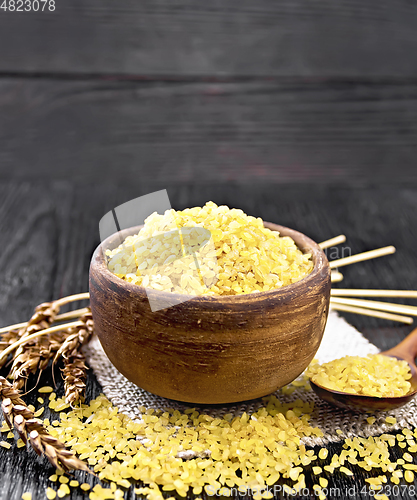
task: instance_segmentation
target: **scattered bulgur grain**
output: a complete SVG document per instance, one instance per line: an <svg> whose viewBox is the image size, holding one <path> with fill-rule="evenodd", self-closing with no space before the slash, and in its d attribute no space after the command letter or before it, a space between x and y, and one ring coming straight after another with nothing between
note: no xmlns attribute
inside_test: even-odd
<svg viewBox="0 0 417 500"><path fill-rule="evenodd" d="M406 470L404 474L404 478L408 483L412 483L414 480L414 473L410 470Z"/></svg>
<svg viewBox="0 0 417 500"><path fill-rule="evenodd" d="M393 425L397 423L397 421L395 417L387 416L389 417L386 417L385 421L387 421L385 422Z"/></svg>
<svg viewBox="0 0 417 500"><path fill-rule="evenodd" d="M27 492L23 493L21 498L23 499L21 500L32 500L32 493L30 492Z"/></svg>
<svg viewBox="0 0 417 500"><path fill-rule="evenodd" d="M38 389L38 393L42 394L51 393L53 392L53 388L49 386L44 386Z"/></svg>
<svg viewBox="0 0 417 500"><path fill-rule="evenodd" d="M375 417L369 417L366 419L369 424L371 425L375 423L376 419Z"/></svg>
<svg viewBox="0 0 417 500"><path fill-rule="evenodd" d="M46 491L46 496L48 500L54 500L56 498L57 494L57 492L53 489L49 487L48 487Z"/></svg>
<svg viewBox="0 0 417 500"><path fill-rule="evenodd" d="M328 480L326 478L320 477L319 480L320 485L322 488L326 488L328 485Z"/></svg>
<svg viewBox="0 0 417 500"><path fill-rule="evenodd" d="M5 441L0 441L0 446L4 448L9 449L11 448L11 444Z"/></svg>
<svg viewBox="0 0 417 500"><path fill-rule="evenodd" d="M349 476L353 476L353 472L346 468L347 467L341 466L339 470L345 474Z"/></svg>
<svg viewBox="0 0 417 500"><path fill-rule="evenodd" d="M215 418L200 412L193 408L183 412L176 410L142 410L142 422L137 422L118 412L104 396L100 396L88 404L60 415L61 422L53 422L49 432L67 443L80 457L92 460L96 465L95 469L100 479L110 481L110 488L95 488L90 494L91 500L123 498L123 491L117 487L131 487L129 479L145 481L146 487L140 490L150 500L162 499L162 491L176 491L178 495L185 497L191 491L198 496L210 483L226 489L243 484L273 485L282 478L294 481L293 488L300 489L305 486L304 467L313 464L313 473L318 475L323 469L313 463L318 459L325 460L328 456L328 449L320 448L316 454L302 445L302 436L321 435L321 430L308 426L308 418L314 407L301 401L283 404L274 395L264 399L264 406L252 414L244 414L239 417ZM331 464L323 467L326 471L333 473L336 468L348 476L354 475L345 465L349 463L355 464L367 472L378 468L382 474L366 481L375 490L389 479L396 485L404 473L398 468L403 467L409 479L417 467L410 462L410 454L406 453L396 461L391 462L388 445L395 445L396 435L383 434L382 436L365 438L359 437L345 439L342 451L332 457ZM193 449L200 453L209 450L207 455L192 461L178 458L181 450ZM397 434L399 443L408 444L415 435L412 431ZM252 465L237 475L238 468L233 458ZM329 482L320 476L316 490L318 494L322 494L321 488L326 488ZM137 440L137 436L147 437L146 445ZM91 488L86 483L80 486L85 491ZM227 476L222 476L222 470L227 470ZM66 477L61 475L61 482L65 482Z"/></svg>
<svg viewBox="0 0 417 500"><path fill-rule="evenodd" d="M34 413L34 417L36 417L36 418L41 416L42 415L44 411L44 407L41 407L40 409L35 412Z"/></svg>
<svg viewBox="0 0 417 500"><path fill-rule="evenodd" d="M63 498L65 496L70 494L70 489L67 484L61 484L57 492L59 498Z"/></svg>
<svg viewBox="0 0 417 500"><path fill-rule="evenodd" d="M38 397L37 400L40 404L44 404L44 399L42 397Z"/></svg>
<svg viewBox="0 0 417 500"><path fill-rule="evenodd" d="M91 487L88 483L82 483L80 486L80 488L84 491L88 491L92 488Z"/></svg>

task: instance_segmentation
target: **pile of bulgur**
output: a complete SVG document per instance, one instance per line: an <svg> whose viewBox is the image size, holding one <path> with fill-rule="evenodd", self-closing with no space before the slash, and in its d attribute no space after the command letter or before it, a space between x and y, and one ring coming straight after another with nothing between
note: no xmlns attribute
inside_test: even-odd
<svg viewBox="0 0 417 500"><path fill-rule="evenodd" d="M294 283L302 279L312 271L313 265L310 254L304 254L290 237L281 237L279 232L265 228L262 219L246 215L242 210L219 206L209 201L204 207L189 208L182 211L169 210L163 215L154 213L145 220L145 225L138 234L126 238L123 243L113 250L107 250L108 268L119 277L131 283L160 290L190 294L232 295L246 293L267 291Z"/></svg>

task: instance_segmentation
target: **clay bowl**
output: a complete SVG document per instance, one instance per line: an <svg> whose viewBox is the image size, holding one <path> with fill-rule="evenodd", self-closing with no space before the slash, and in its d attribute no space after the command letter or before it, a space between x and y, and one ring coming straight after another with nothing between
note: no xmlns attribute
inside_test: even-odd
<svg viewBox="0 0 417 500"><path fill-rule="evenodd" d="M317 244L303 234L288 228L265 222L265 226L293 238L302 251L312 253L314 268L311 274L299 282L272 291L231 296L200 296L166 309L151 312L145 288L126 282L109 272L102 249L115 248L120 243L120 234L109 236L95 251L90 265L90 299L96 332L107 355L116 368L128 379L144 389L160 396L189 403L204 404L230 403L252 399L267 395L295 379L310 364L320 344L328 315L331 283L329 264L324 253ZM122 237L139 232L138 226L123 231ZM172 293L160 291L168 300Z"/></svg>

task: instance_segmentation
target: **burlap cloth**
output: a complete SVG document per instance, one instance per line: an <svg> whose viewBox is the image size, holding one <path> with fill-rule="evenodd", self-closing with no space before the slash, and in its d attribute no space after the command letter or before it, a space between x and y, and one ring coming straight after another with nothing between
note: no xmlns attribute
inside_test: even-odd
<svg viewBox="0 0 417 500"><path fill-rule="evenodd" d="M377 420L371 425L365 420L371 414L353 412L336 408L320 400L313 391L301 388L296 390L290 395L284 395L279 390L274 393L282 402L291 402L298 398L307 402L314 402L314 410L310 421L311 425L319 427L324 432L324 437L304 438L303 442L308 445L324 445L329 442L337 442L347 437L376 435L406 427L417 427L417 408L416 399L401 408L387 412L373 413ZM171 408L183 410L191 406L157 396L142 389L127 380L111 363L104 352L98 339L94 337L86 350L87 360L103 389L104 393L119 410L135 420L141 420L140 407L153 408ZM357 330L335 312L331 310L322 342L316 356L321 363L347 355L357 355L363 356L380 351ZM238 415L244 412L251 413L263 405L262 399L239 403L235 403L221 408L197 406L198 412L220 417L227 413ZM397 419L397 424L391 425L385 423L385 419L389 414ZM336 433L337 428L342 432Z"/></svg>

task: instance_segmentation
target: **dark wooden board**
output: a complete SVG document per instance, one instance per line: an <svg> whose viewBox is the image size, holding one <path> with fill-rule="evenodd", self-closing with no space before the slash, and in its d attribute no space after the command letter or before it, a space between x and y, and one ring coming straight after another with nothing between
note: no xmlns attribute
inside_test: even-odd
<svg viewBox="0 0 417 500"><path fill-rule="evenodd" d="M415 162L417 154L417 84L307 83L248 82L244 83L198 83L77 81L14 78L0 80L0 114L7 119L0 121L0 178L39 179L71 179L79 182L127 184L133 182L162 181L171 184L235 181L240 182L339 182L352 181L358 183L417 181Z"/></svg>
<svg viewBox="0 0 417 500"><path fill-rule="evenodd" d="M415 28L417 21L417 4L413 1L343 0L335 3L330 0L288 0L277 2L270 0L236 0L209 2L201 2L194 0L178 0L126 1L122 4L109 0L69 1L56 0L56 10L52 12L0 12L0 45L3 49L0 64L0 72L17 72L137 75L225 77L234 76L268 76L414 78L417 74L417 34Z"/></svg>
<svg viewBox="0 0 417 500"><path fill-rule="evenodd" d="M83 186L66 181L52 182L45 180L27 183L12 181L0 183L0 230L3 248L0 257L0 325L22 320L28 316L35 305L43 301L86 290L89 259L99 239L98 220L111 208L130 199L166 187L173 207L179 209L200 204L211 199L215 202L241 208L250 214L297 229L320 241L344 232L354 253L393 243L398 247L398 254L345 268L343 287L416 288L417 270L415 263L415 249L417 245L417 228L415 222L417 203L417 186L399 187L393 186L372 188L266 184L192 184L172 185L160 182L135 182L122 186L93 183ZM0 449L0 500L20 500L23 491L33 491L33 500L43 500L46 487L51 484L47 479L54 471L45 460L37 458L32 451ZM350 315L349 320L364 332L368 338L382 349L394 346L411 329L385 321ZM340 499L363 499L372 497L361 495L357 486L365 484L363 471L357 470L354 481L337 472L331 476L331 485L340 488ZM101 390L91 371L88 380L88 399L97 396ZM76 490L68 499L79 500L89 498ZM39 384L52 384L50 375L44 374ZM35 403L36 392L26 395L27 403ZM330 453L340 453L340 444L330 445ZM408 491L401 496L407 500L415 497ZM307 484L312 485L312 475L307 473ZM125 498L134 499L133 490ZM84 480L86 476L77 474L77 478ZM355 486L355 491L347 489Z"/></svg>

